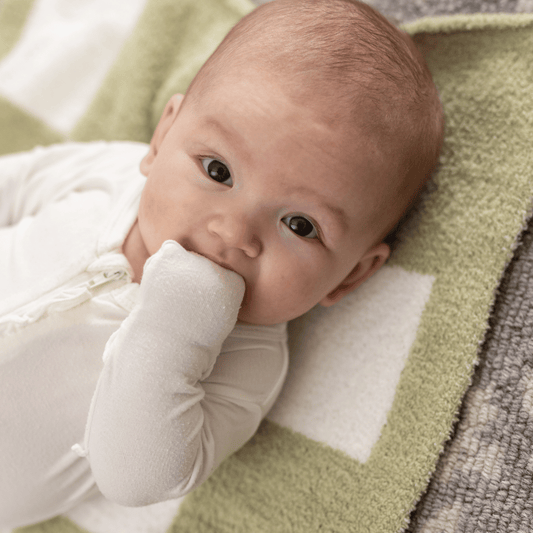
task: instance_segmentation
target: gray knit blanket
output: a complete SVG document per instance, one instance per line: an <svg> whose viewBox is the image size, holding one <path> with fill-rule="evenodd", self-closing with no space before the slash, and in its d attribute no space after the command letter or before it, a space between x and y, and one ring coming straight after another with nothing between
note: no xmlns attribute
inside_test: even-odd
<svg viewBox="0 0 533 533"><path fill-rule="evenodd" d="M473 382L465 397L452 438L449 440L428 488L413 514L409 533L462 532L466 533L505 532L531 532L533 528L533 452L533 337L533 224L531 220L519 247L502 280Z"/></svg>
<svg viewBox="0 0 533 533"><path fill-rule="evenodd" d="M519 247L501 282L485 341L482 347L472 384L466 395L453 433L444 450L428 488L411 517L408 533L430 533L453 532L475 533L502 532L533 532L533 422L533 270L533 222L530 222ZM490 12L533 12L533 0L373 0L372 4L396 23L408 22L423 16L463 13Z"/></svg>

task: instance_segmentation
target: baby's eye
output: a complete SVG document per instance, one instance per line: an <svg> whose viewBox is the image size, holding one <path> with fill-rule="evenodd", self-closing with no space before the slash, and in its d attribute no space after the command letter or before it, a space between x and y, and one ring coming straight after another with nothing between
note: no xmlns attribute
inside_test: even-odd
<svg viewBox="0 0 533 533"><path fill-rule="evenodd" d="M218 182L230 186L234 185L233 184L230 172L226 165L218 160L211 158L202 158L201 161L203 166L209 177Z"/></svg>
<svg viewBox="0 0 533 533"><path fill-rule="evenodd" d="M313 223L306 218L300 215L291 215L282 219L282 222L286 224L294 233L301 237L304 237L310 239L314 239L318 237L318 233Z"/></svg>

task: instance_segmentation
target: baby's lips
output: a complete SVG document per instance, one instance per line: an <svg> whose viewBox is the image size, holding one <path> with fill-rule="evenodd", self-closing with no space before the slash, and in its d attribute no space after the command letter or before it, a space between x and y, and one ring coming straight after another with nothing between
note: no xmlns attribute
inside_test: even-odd
<svg viewBox="0 0 533 533"><path fill-rule="evenodd" d="M216 264L220 267L224 269L232 272L240 276L240 275L232 266L217 258L209 254L196 252L191 250L190 253L192 253L203 257Z"/></svg>
<svg viewBox="0 0 533 533"><path fill-rule="evenodd" d="M243 277L233 271L226 269L226 274L230 277L230 281L227 285L228 290L234 291L236 299L240 302L242 302L244 295L246 291L246 285Z"/></svg>
<svg viewBox="0 0 533 533"><path fill-rule="evenodd" d="M235 270L231 268L231 266L223 261L216 258L215 257L205 253L197 253L197 255L200 255L206 258L212 262L225 269L228 270L235 272ZM191 253L195 253L197 252L193 252Z"/></svg>
<svg viewBox="0 0 533 533"><path fill-rule="evenodd" d="M188 250L188 252L198 256L206 259L221 269L222 269L221 274L224 277L229 281L229 285L233 285L237 289L239 284L242 284L242 288L241 299L244 294L246 287L245 279L228 264L221 260L220 260L209 254L197 252L192 250Z"/></svg>
<svg viewBox="0 0 533 533"><path fill-rule="evenodd" d="M210 261L215 264L221 269L223 269L222 274L226 280L228 280L229 284L234 286L234 287L238 288L239 284L242 284L242 294L243 296L246 286L245 281L243 277L237 272L224 262L220 262L209 257L203 256Z"/></svg>
<svg viewBox="0 0 533 533"><path fill-rule="evenodd" d="M208 260L216 271L223 286L223 291L225 295L224 300L242 303L246 290L246 282L242 276L224 264L221 264L207 256L193 252L196 255Z"/></svg>

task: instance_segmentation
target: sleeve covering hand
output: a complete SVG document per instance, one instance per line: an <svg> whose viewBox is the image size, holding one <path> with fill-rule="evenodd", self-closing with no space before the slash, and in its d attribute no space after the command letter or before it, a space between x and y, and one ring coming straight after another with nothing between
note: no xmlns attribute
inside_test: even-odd
<svg viewBox="0 0 533 533"><path fill-rule="evenodd" d="M187 251L174 241L166 241L158 252L147 261L141 282L139 303L107 343L104 355L104 365L91 406L86 432L85 443L89 461L98 486L105 496L123 505L143 505L181 496L205 480L224 457L218 457L214 433L218 400L213 403L207 400L201 381L210 374L224 340L234 327L244 292L244 282L241 277L201 256Z"/></svg>

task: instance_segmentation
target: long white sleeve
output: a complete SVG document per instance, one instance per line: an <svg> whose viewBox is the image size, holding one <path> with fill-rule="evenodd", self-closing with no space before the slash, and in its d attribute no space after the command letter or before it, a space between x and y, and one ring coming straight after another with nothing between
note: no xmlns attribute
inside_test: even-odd
<svg viewBox="0 0 533 533"><path fill-rule="evenodd" d="M113 172L131 166L131 158L136 157L148 148L138 143L116 143L94 142L92 143L67 143L44 147L38 147L30 151L0 156L0 228L18 223L22 218L35 215L44 207L60 200L73 192L109 190L110 185L109 176L110 170L107 166L107 161L101 158L102 152L112 149L119 155L123 152L123 162L117 164L118 159L114 160ZM92 172L84 172L84 168L90 168Z"/></svg>
<svg viewBox="0 0 533 533"><path fill-rule="evenodd" d="M20 215L17 216L19 199L26 184L32 159L34 158L34 153L28 152L11 154L0 157L0 228L14 224L19 220Z"/></svg>
<svg viewBox="0 0 533 533"><path fill-rule="evenodd" d="M235 345L229 351L222 348L223 342L234 327L244 290L242 278L202 257L186 251L177 243L168 240L146 264L141 285L141 301L108 342L104 356L105 366L98 383L88 420L85 443L92 471L99 488L106 497L124 505L144 505L181 496L203 482L225 457L240 447L253 435L265 413L264 408L268 400L254 383L258 379L251 374L249 390L242 372L251 364L267 364L260 374L268 374L269 347L258 346L254 353L241 352ZM221 350L224 360L214 382L208 379ZM273 368L272 377L280 378L279 368ZM267 390L271 395L273 388L266 375Z"/></svg>
<svg viewBox="0 0 533 533"><path fill-rule="evenodd" d="M0 227L10 226L17 223L26 216L34 216L46 205L56 201L75 187L76 176L71 172L61 173L61 166L68 167L71 155L78 155L77 144L70 144L58 145L46 148L37 147L30 151L0 156ZM53 165L57 171L52 177L47 169ZM93 155L88 153L89 158Z"/></svg>

